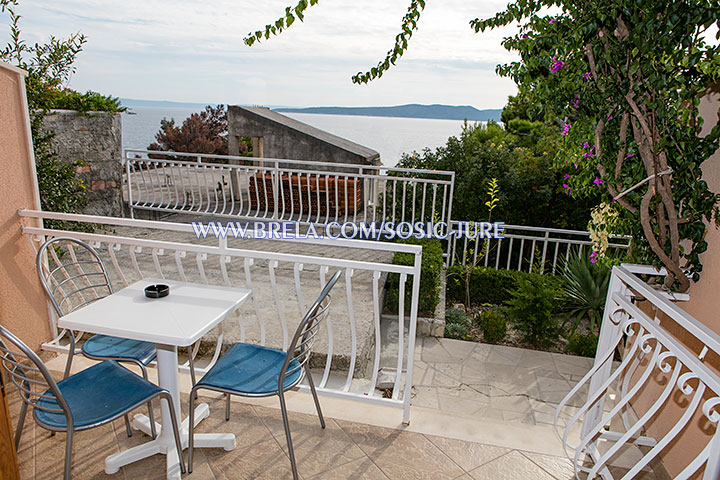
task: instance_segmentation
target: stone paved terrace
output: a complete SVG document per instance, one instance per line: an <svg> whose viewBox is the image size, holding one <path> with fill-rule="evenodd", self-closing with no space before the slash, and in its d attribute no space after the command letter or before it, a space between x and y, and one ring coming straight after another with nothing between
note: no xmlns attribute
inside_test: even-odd
<svg viewBox="0 0 720 480"><path fill-rule="evenodd" d="M551 372L548 361L543 366L530 364L534 357L523 350L490 347L486 356L485 346L456 341L427 339L419 344L416 356L421 359L415 383L422 377L428 388L435 388L439 407L429 408L416 403L423 395L414 397L410 426L401 424L401 412L396 409L325 397L320 397L328 427L323 431L319 426L310 395L291 391L287 398L299 472L302 479L354 480L423 479L494 480L569 480L575 478L570 462L565 458L559 441L545 419L543 409L531 408L530 414L512 416L515 402L493 400L492 388L526 389L528 376L536 375L538 381ZM198 449L193 473L184 477L190 479L265 479L282 480L292 478L277 397L250 400L233 397L230 423L224 420L224 398L210 396L200 396L210 405L211 415L198 426L197 432L228 432L236 434L237 448L230 453L220 449ZM106 475L103 469L105 456L149 440L147 436L137 430L130 439L126 435L123 421L119 419L110 425L76 434L73 474L74 479L158 480L164 478L165 459L158 455L126 467L115 475ZM44 480L60 479L65 436L61 433L54 436L36 426L29 414L18 455L22 478ZM430 375L440 383L451 383L441 371L444 364L468 366L467 371L475 370L481 358L488 359L485 379L492 386L486 417L468 406L468 402L483 403L484 394L472 395L460 385L433 385ZM555 371L572 370L568 375L579 375L578 363L563 356L553 357ZM65 355L44 354L52 373L59 379L65 362ZM8 394L11 416L16 421L20 406L19 395L10 387ZM182 407L186 416L190 382L189 375L181 374ZM92 360L77 356L72 371L78 371L93 364ZM492 376L500 373L501 358L513 369L502 378ZM637 479L648 480L656 478L650 471L644 471ZM155 381L156 371L150 368L150 378ZM617 467L612 472L620 474L627 470ZM515 353L519 361L509 359ZM633 464L630 458L624 466Z"/></svg>
<svg viewBox="0 0 720 480"><path fill-rule="evenodd" d="M437 410L445 414L480 420L492 419L515 423L552 426L557 405L592 366L593 359L589 358L450 339L425 337L419 340L421 347L416 354L413 387L413 405ZM587 393L582 389L564 413L574 415Z"/></svg>

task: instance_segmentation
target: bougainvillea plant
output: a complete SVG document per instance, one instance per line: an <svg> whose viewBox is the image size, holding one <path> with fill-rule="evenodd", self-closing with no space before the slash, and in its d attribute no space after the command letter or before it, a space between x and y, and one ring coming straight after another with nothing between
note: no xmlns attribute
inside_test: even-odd
<svg viewBox="0 0 720 480"><path fill-rule="evenodd" d="M716 35L707 35L710 28L720 25L720 3L697 0L656 2L647 0L613 0L607 2L518 0L491 19L474 21L470 24L478 31L518 22L522 24L518 34L503 41L505 47L520 54L522 60L498 67L498 74L512 78L519 86L545 105L565 136L565 145L557 159L566 170L567 194L582 195L592 189L603 189L619 214L618 226L633 236L635 254L667 269L666 287L684 291L690 286L690 278L697 280L702 269L699 256L707 247L705 236L707 225L718 219L717 195L711 192L702 177L701 164L719 147L720 131L716 117L710 121L714 127L709 134L701 135L700 99L720 78L719 48ZM546 6L561 10L557 15L544 15Z"/></svg>
<svg viewBox="0 0 720 480"><path fill-rule="evenodd" d="M632 235L635 257L667 268L665 287L685 291L702 270L699 255L708 248L704 238L709 224L718 219L718 198L702 179L701 165L719 146L720 126L701 136L702 120L698 109L701 97L720 81L720 33L710 34L720 26L720 2L705 0L608 0L600 3L587 0L516 0L490 19L470 21L476 32L515 23L521 26L517 35L504 39L504 47L520 54L520 61L497 67L498 74L514 79L523 94L542 105L548 119L557 124L566 142L557 160L567 171L566 190L569 195L581 196L593 189L602 189L619 213L617 225L621 232ZM393 47L375 67L353 76L353 83L362 84L379 77L404 54L426 1L412 0ZM248 35L245 41L249 46L285 30L318 0L301 0L273 24Z"/></svg>

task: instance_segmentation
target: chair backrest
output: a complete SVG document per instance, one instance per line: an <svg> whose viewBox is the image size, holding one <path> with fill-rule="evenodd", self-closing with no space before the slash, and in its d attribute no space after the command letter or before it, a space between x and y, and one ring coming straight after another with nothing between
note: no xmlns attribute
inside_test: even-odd
<svg viewBox="0 0 720 480"><path fill-rule="evenodd" d="M337 282L341 275L341 271L337 271L326 284L318 297L309 309L298 326L288 348L286 358L279 377L279 387L282 388L285 376L293 373L303 368L309 359L315 339L321 325L328 315L331 303L331 299L330 292ZM294 359L296 363L290 364Z"/></svg>
<svg viewBox="0 0 720 480"><path fill-rule="evenodd" d="M104 264L96 251L88 244L76 239L64 237L57 237L47 241L39 248L36 258L37 271L44 288L50 299L58 315L62 316L75 310L114 293Z"/></svg>
<svg viewBox="0 0 720 480"><path fill-rule="evenodd" d="M55 381L47 368L39 357L33 351L11 332L0 325L0 362L4 370L8 373L7 377L17 388L22 399L26 404L45 411L58 414L64 414L71 425L72 416L71 412Z"/></svg>

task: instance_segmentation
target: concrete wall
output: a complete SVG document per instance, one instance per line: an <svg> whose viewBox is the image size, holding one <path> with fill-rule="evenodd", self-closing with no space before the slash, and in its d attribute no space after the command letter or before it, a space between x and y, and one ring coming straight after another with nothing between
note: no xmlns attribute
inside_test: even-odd
<svg viewBox="0 0 720 480"><path fill-rule="evenodd" d="M3 173L0 177L0 270L0 323L15 333L32 348L37 349L42 342L50 338L48 311L45 296L35 270L35 253L27 237L21 234L21 220L17 213L19 208L40 209L24 83L24 72L0 62L0 146L0 162L3 166Z"/></svg>
<svg viewBox="0 0 720 480"><path fill-rule="evenodd" d="M267 108L228 106L229 155L238 155L238 138L244 136L259 139L253 142L255 156L259 157L368 165L380 165L380 155L373 150L272 111ZM258 148L263 152L258 154Z"/></svg>
<svg viewBox="0 0 720 480"><path fill-rule="evenodd" d="M717 313L720 306L718 291L720 287L720 230L712 223L707 232L708 250L701 255L701 262L704 267L700 280L692 285L689 291L691 301L681 302L677 305L714 331L720 334L720 317ZM695 414L686 427L674 440L662 456L663 465L669 474L674 477L684 468L689 460L697 455L707 443L714 432L714 428L701 412ZM665 434L681 416L689 398L679 392L675 392L647 426L647 434L658 438ZM639 413L646 411L655 401L667 382L667 375L658 374L653 376L633 401L633 408ZM706 135L718 121L718 108L720 108L720 88L716 88L701 99L700 112L704 119L703 131ZM703 177L713 192L720 193L720 151L717 151L702 164ZM669 319L661 316L661 326L697 355L702 349L703 345ZM720 358L710 352L703 362L720 376ZM646 304L644 308L649 316L653 317L656 313ZM701 478L701 474L696 474L693 478ZM640 372L646 364L641 364Z"/></svg>
<svg viewBox="0 0 720 480"><path fill-rule="evenodd" d="M74 111L56 110L44 118L44 128L55 132L53 146L61 161L83 161L83 166L77 167L78 174L88 188L89 204L82 213L122 217L122 154L121 113L91 112L85 115Z"/></svg>

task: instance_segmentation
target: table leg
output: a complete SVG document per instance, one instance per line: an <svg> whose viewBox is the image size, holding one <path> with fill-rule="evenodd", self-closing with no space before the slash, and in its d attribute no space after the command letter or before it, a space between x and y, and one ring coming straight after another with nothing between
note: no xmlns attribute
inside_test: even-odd
<svg viewBox="0 0 720 480"><path fill-rule="evenodd" d="M107 457L105 463L105 471L109 474L116 473L123 466L159 453L167 455L167 480L180 480L181 474L179 460L177 456L171 424L170 411L165 401L161 400L161 410L162 422L167 428L157 425L158 435L156 439L143 444ZM183 449L187 448L188 442L188 419L182 421L180 417L181 409L178 379L177 346L157 345L158 384L170 392L178 419L178 424L181 430L180 435ZM195 434L195 447L223 448L228 451L235 449L235 436L231 434ZM149 419L143 415L134 415L134 427L149 434L150 430ZM208 404L199 404L195 410L195 426L210 414Z"/></svg>

